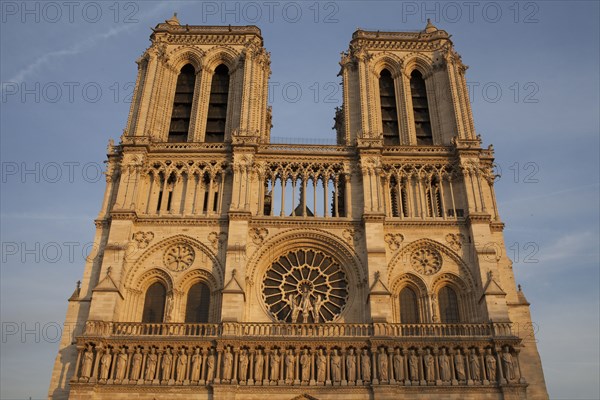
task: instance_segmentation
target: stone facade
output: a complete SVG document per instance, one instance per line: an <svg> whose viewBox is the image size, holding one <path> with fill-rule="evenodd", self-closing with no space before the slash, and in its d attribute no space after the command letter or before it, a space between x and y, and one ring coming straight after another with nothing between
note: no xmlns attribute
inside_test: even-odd
<svg viewBox="0 0 600 400"><path fill-rule="evenodd" d="M49 393L51 399L172 399L179 398L256 399L266 396L281 399L367 399L371 398L544 399L548 397L532 328L528 302L515 283L494 195L493 148L483 148L473 126L463 64L447 33L429 24L422 33L356 31L340 62L344 91L343 106L336 111L337 145L270 145L271 112L266 101L270 62L257 26L182 26L175 16L154 28L151 45L138 60L139 72L127 126L119 144L109 143L105 195L96 223L95 247L85 267L82 281L69 300L65 329L54 367Z"/></svg>

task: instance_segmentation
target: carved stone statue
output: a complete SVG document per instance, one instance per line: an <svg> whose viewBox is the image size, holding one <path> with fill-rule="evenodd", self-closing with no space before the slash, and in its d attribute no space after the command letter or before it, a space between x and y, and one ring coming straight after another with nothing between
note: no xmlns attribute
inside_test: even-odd
<svg viewBox="0 0 600 400"><path fill-rule="evenodd" d="M186 373L188 358L187 354L186 354L184 349L182 348L178 357L176 369L177 369L177 382L182 382L187 379L186 378Z"/></svg>
<svg viewBox="0 0 600 400"><path fill-rule="evenodd" d="M215 360L214 349L211 348L209 354L207 358L207 370L206 381L209 382L213 381L214 377L215 369Z"/></svg>
<svg viewBox="0 0 600 400"><path fill-rule="evenodd" d="M112 357L109 349L106 349L100 361L101 366L100 379L103 380L107 380L109 375L110 368Z"/></svg>
<svg viewBox="0 0 600 400"><path fill-rule="evenodd" d="M400 353L400 350L401 349L397 348L393 356L393 365L394 375L396 380L399 381L403 380L403 368L402 357Z"/></svg>
<svg viewBox="0 0 600 400"><path fill-rule="evenodd" d="M196 348L191 358L191 364L192 368L191 373L191 381L197 382L200 378L200 372L202 359L202 355L200 353L200 349Z"/></svg>
<svg viewBox="0 0 600 400"><path fill-rule="evenodd" d="M363 349L363 352L361 356L361 362L362 380L365 382L370 382L371 380L371 363L369 355L367 349Z"/></svg>
<svg viewBox="0 0 600 400"><path fill-rule="evenodd" d="M356 356L354 353L354 349L350 348L346 357L346 364L347 380L350 382L354 382L356 379Z"/></svg>
<svg viewBox="0 0 600 400"><path fill-rule="evenodd" d="M258 349L255 357L254 364L254 373L255 377L254 378L256 382L262 381L263 377L264 356L261 349Z"/></svg>
<svg viewBox="0 0 600 400"><path fill-rule="evenodd" d="M466 380L465 368L464 363L464 358L462 354L460 349L457 349L454 357L455 367L457 378L460 382Z"/></svg>
<svg viewBox="0 0 600 400"><path fill-rule="evenodd" d="M249 361L246 349L242 349L240 353L239 360L239 377L240 381L246 381L247 379L248 365Z"/></svg>
<svg viewBox="0 0 600 400"><path fill-rule="evenodd" d="M91 376L94 354L92 349L90 345L84 353L83 358L83 364L82 368L81 377L84 378L89 379Z"/></svg>
<svg viewBox="0 0 600 400"><path fill-rule="evenodd" d="M310 369L311 357L308 353L308 350L305 348L302 353L300 357L300 362L302 371L301 372L301 381L304 382L308 382L310 379Z"/></svg>
<svg viewBox="0 0 600 400"><path fill-rule="evenodd" d="M153 380L155 377L157 362L158 357L156 353L155 352L154 348L151 348L150 352L147 357L146 370L145 378L148 382L149 381Z"/></svg>
<svg viewBox="0 0 600 400"><path fill-rule="evenodd" d="M123 380L125 376L127 362L128 356L127 357L126 349L123 347L117 357L116 370L116 374L115 379L119 381L119 382Z"/></svg>
<svg viewBox="0 0 600 400"><path fill-rule="evenodd" d="M472 348L469 357L470 368L472 379L475 381L480 381L481 379L481 370L479 358L476 352L475 348Z"/></svg>
<svg viewBox="0 0 600 400"><path fill-rule="evenodd" d="M138 347L133 355L132 362L132 367L130 380L135 380L139 379L141 369L142 359L143 358L139 347Z"/></svg>
<svg viewBox="0 0 600 400"><path fill-rule="evenodd" d="M280 360L281 358L279 354L277 349L273 349L275 350L271 353L270 360L271 374L270 372L271 381L277 381L279 378L279 370Z"/></svg>
<svg viewBox="0 0 600 400"><path fill-rule="evenodd" d="M300 304L302 312L303 320L304 323L307 323L310 314L312 309L312 307L310 299L310 293L308 292L308 288L304 287L301 300L301 304Z"/></svg>
<svg viewBox="0 0 600 400"><path fill-rule="evenodd" d="M493 354L492 353L490 348L489 347L486 351L485 361L486 365L488 380L492 381L496 381L496 363L497 363L495 358Z"/></svg>
<svg viewBox="0 0 600 400"><path fill-rule="evenodd" d="M327 361L326 357L323 352L323 348L318 350L317 361L317 383L321 383L325 382L326 375Z"/></svg>
<svg viewBox="0 0 600 400"><path fill-rule="evenodd" d="M333 353L331 357L331 373L333 382L340 382L341 380L341 358L337 351L337 349L333 349Z"/></svg>
<svg viewBox="0 0 600 400"><path fill-rule="evenodd" d="M447 349L443 348L441 350L441 354L438 359L440 372L440 379L443 381L450 381L451 379L450 360L447 354L446 355L446 350Z"/></svg>
<svg viewBox="0 0 600 400"><path fill-rule="evenodd" d="M286 375L286 380L290 382L294 381L295 363L295 357L292 350L288 350L286 356L285 355Z"/></svg>
<svg viewBox="0 0 600 400"><path fill-rule="evenodd" d="M505 346L501 357L504 375L504 376L508 381L512 381L516 378L512 355L510 353L508 346Z"/></svg>
<svg viewBox="0 0 600 400"><path fill-rule="evenodd" d="M410 350L409 360L410 376L411 381L418 381L419 379L419 359L414 350Z"/></svg>
<svg viewBox="0 0 600 400"><path fill-rule="evenodd" d="M290 307L291 311L291 315L292 323L297 323L298 317L301 310L301 309L300 305L298 305L294 298L293 294L289 294L288 299L286 302L289 307Z"/></svg>
<svg viewBox="0 0 600 400"><path fill-rule="evenodd" d="M426 380L429 381L435 381L435 360L433 356L431 354L429 349L425 349L425 355L423 356L425 368L425 372Z"/></svg>
<svg viewBox="0 0 600 400"><path fill-rule="evenodd" d="M383 381L388 381L388 357L386 353L384 348L381 348L379 353L378 356L378 365L379 375L380 381L385 382Z"/></svg>
<svg viewBox="0 0 600 400"><path fill-rule="evenodd" d="M225 350L223 357L223 380L227 381L231 381L232 374L233 354L231 352L229 347L226 347Z"/></svg>
<svg viewBox="0 0 600 400"><path fill-rule="evenodd" d="M171 378L171 372L173 361L173 357L170 351L170 348L167 347L162 359L162 380L169 381Z"/></svg>
<svg viewBox="0 0 600 400"><path fill-rule="evenodd" d="M324 302L321 295L319 294L314 302L312 310L312 312L314 323L319 323L320 319L320 310Z"/></svg>

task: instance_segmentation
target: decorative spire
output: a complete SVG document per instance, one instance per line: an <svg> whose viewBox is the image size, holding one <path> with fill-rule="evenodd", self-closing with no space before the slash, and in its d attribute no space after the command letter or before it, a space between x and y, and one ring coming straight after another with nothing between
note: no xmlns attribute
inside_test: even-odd
<svg viewBox="0 0 600 400"><path fill-rule="evenodd" d="M164 21L168 24L171 25L180 25L180 23L177 17L177 13L175 11L172 17L168 20Z"/></svg>
<svg viewBox="0 0 600 400"><path fill-rule="evenodd" d="M427 24L425 30L426 33L430 33L438 31L438 28L436 27L432 24L430 19L428 17L427 22Z"/></svg>

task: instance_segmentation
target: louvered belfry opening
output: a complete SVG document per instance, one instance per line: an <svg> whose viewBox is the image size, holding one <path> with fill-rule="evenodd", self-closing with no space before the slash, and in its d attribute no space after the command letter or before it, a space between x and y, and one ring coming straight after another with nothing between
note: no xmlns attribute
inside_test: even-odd
<svg viewBox="0 0 600 400"><path fill-rule="evenodd" d="M432 134L425 81L424 80L421 73L417 70L414 70L411 74L410 84L413 107L415 125L417 145L432 145L433 141Z"/></svg>
<svg viewBox="0 0 600 400"><path fill-rule="evenodd" d="M223 142L225 138L225 130L227 113L229 84L229 70L225 65L221 64L216 68L212 79L205 136L205 142Z"/></svg>
<svg viewBox="0 0 600 400"><path fill-rule="evenodd" d="M389 70L385 69L381 71L379 81L381 111L384 145L399 145L400 143L399 137L398 118L396 105L396 101L394 85L394 81Z"/></svg>
<svg viewBox="0 0 600 400"><path fill-rule="evenodd" d="M188 141L189 130L192 108L196 74L194 67L190 64L186 64L181 70L177 80L175 93L168 138L168 142L184 142Z"/></svg>

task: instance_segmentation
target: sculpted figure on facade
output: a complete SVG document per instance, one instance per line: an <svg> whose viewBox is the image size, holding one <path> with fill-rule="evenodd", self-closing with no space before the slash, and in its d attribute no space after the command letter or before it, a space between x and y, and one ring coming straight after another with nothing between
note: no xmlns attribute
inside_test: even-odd
<svg viewBox="0 0 600 400"><path fill-rule="evenodd" d="M398 348L397 347L393 356L393 366L394 374L396 381L400 381L403 380L403 366L402 357L400 353L400 349Z"/></svg>
<svg viewBox="0 0 600 400"><path fill-rule="evenodd" d="M314 323L319 323L320 319L320 311L322 306L324 302L321 295L319 294L314 302L312 309L312 312Z"/></svg>
<svg viewBox="0 0 600 400"><path fill-rule="evenodd" d="M258 349L255 356L254 365L254 378L256 382L258 382L262 381L263 377L264 356L262 352L262 349Z"/></svg>
<svg viewBox="0 0 600 400"><path fill-rule="evenodd" d="M341 358L339 354L337 349L333 349L333 353L331 357L331 373L333 382L340 382L341 380Z"/></svg>
<svg viewBox="0 0 600 400"><path fill-rule="evenodd" d="M180 353L177 359L177 363L176 370L177 374L176 379L177 377L177 382L180 383L186 380L186 371L187 367L188 357L185 351L185 349L181 348Z"/></svg>
<svg viewBox="0 0 600 400"><path fill-rule="evenodd" d="M132 359L132 366L130 380L136 380L140 379L140 375L142 363L143 355L142 357L141 351L139 347L137 347Z"/></svg>
<svg viewBox="0 0 600 400"><path fill-rule="evenodd" d="M456 374L459 381L465 381L466 379L464 360L464 358L461 352L461 349L457 349L454 357L455 367Z"/></svg>
<svg viewBox="0 0 600 400"><path fill-rule="evenodd" d="M474 381L481 381L481 370L479 357L477 353L476 352L475 348L472 348L469 357L470 368L471 376Z"/></svg>
<svg viewBox="0 0 600 400"><path fill-rule="evenodd" d="M270 369L271 367L270 377L272 382L276 382L279 378L279 366L281 358L279 354L277 349L274 349L270 357Z"/></svg>
<svg viewBox="0 0 600 400"><path fill-rule="evenodd" d="M146 366L146 372L145 377L146 381L152 381L155 377L156 370L158 357L156 353L154 348L152 347L150 350L150 352L147 357Z"/></svg>
<svg viewBox="0 0 600 400"><path fill-rule="evenodd" d="M300 305L298 304L294 298L293 294L289 294L287 301L287 303L291 310L291 317L292 323L296 323L298 320L299 315L302 309Z"/></svg>
<svg viewBox="0 0 600 400"><path fill-rule="evenodd" d="M249 360L248 356L247 351L246 349L242 349L240 352L239 361L239 377L240 381L246 381L247 379L248 368Z"/></svg>
<svg viewBox="0 0 600 400"><path fill-rule="evenodd" d="M200 372L202 360L202 356L200 353L200 348L196 347L193 354L191 358L191 381L195 382L199 381L200 377Z"/></svg>
<svg viewBox="0 0 600 400"><path fill-rule="evenodd" d="M125 347L122 347L117 357L116 370L115 380L119 382L123 380L125 376L127 361L128 358Z"/></svg>
<svg viewBox="0 0 600 400"><path fill-rule="evenodd" d="M304 323L308 323L308 319L312 310L313 306L312 306L310 298L310 294L307 287L303 289L300 307L302 312L303 320Z"/></svg>
<svg viewBox="0 0 600 400"><path fill-rule="evenodd" d="M173 361L173 356L169 347L167 347L163 356L162 361L162 380L165 381L169 381L171 378L171 373Z"/></svg>
<svg viewBox="0 0 600 400"><path fill-rule="evenodd" d="M410 375L411 381L418 381L419 379L419 359L415 352L416 351L412 349L410 350L409 361Z"/></svg>
<svg viewBox="0 0 600 400"><path fill-rule="evenodd" d="M489 347L486 351L485 361L486 365L487 376L489 381L494 382L498 379L496 379L497 369L497 362L490 348Z"/></svg>
<svg viewBox="0 0 600 400"><path fill-rule="evenodd" d="M324 353L323 354L323 349L319 349L318 351L317 360L317 382L319 383L323 383L325 382L327 363L327 359Z"/></svg>
<svg viewBox="0 0 600 400"><path fill-rule="evenodd" d="M367 349L363 349L363 351L361 357L361 366L362 378L364 382L370 382L371 380L371 361Z"/></svg>
<svg viewBox="0 0 600 400"><path fill-rule="evenodd" d="M429 349L426 349L423 357L425 369L425 373L426 379L428 382L435 381L435 360L433 356L431 354Z"/></svg>
<svg viewBox="0 0 600 400"><path fill-rule="evenodd" d="M302 371L301 372L301 379L303 383L308 382L309 382L310 378L310 369L311 357L308 353L308 349L304 348L300 357L300 363Z"/></svg>
<svg viewBox="0 0 600 400"><path fill-rule="evenodd" d="M504 376L508 381L512 381L516 378L512 355L510 353L508 346L505 346L502 355L502 364L503 368Z"/></svg>
<svg viewBox="0 0 600 400"><path fill-rule="evenodd" d="M208 382L212 382L214 378L215 368L215 357L214 350L212 347L206 361L207 365L207 369L206 380Z"/></svg>
<svg viewBox="0 0 600 400"><path fill-rule="evenodd" d="M347 378L348 382L354 382L356 379L356 356L353 348L350 348L347 355L346 356L346 366Z"/></svg>
<svg viewBox="0 0 600 400"><path fill-rule="evenodd" d="M378 368L380 381L384 382L388 381L388 357L386 353L384 348L381 348L378 355Z"/></svg>
<svg viewBox="0 0 600 400"><path fill-rule="evenodd" d="M232 376L233 354L231 352L229 347L226 347L223 356L223 380L227 381L228 382L231 380Z"/></svg>
<svg viewBox="0 0 600 400"><path fill-rule="evenodd" d="M441 352L441 353L438 359L439 365L439 367L440 379L445 382L446 381L450 381L451 379L450 360L447 354L446 353L446 349L442 347Z"/></svg>
<svg viewBox="0 0 600 400"><path fill-rule="evenodd" d="M112 357L110 353L110 349L106 348L100 362L101 366L100 378L102 381L106 381L108 379Z"/></svg>
<svg viewBox="0 0 600 400"><path fill-rule="evenodd" d="M295 357L292 350L291 349L287 351L287 353L285 357L286 373L286 381L291 382L293 382L295 369L294 370L295 362Z"/></svg>
<svg viewBox="0 0 600 400"><path fill-rule="evenodd" d="M91 377L94 355L94 354L91 346L88 346L88 347L84 353L83 358L83 362L81 376L83 378L88 379Z"/></svg>

